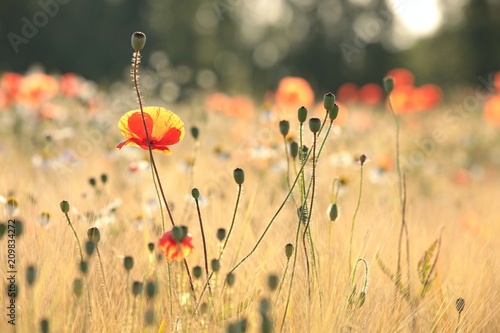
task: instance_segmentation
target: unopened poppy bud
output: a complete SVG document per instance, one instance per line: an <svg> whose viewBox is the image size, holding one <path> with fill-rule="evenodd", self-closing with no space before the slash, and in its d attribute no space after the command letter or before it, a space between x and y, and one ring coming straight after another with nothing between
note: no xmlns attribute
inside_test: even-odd
<svg viewBox="0 0 500 333"><path fill-rule="evenodd" d="M294 159L295 160L298 154L298 143L294 141L293 140L290 144L290 152L292 159Z"/></svg>
<svg viewBox="0 0 500 333"><path fill-rule="evenodd" d="M236 168L233 173L233 176L235 181L238 185L242 185L244 182L245 178L244 171L240 168Z"/></svg>
<svg viewBox="0 0 500 333"><path fill-rule="evenodd" d="M132 285L132 292L134 296L138 296L142 291L143 287L143 283L139 281L134 281Z"/></svg>
<svg viewBox="0 0 500 333"><path fill-rule="evenodd" d="M285 137L288 135L290 127L290 125L289 121L285 120L283 120L279 122L279 129L281 134Z"/></svg>
<svg viewBox="0 0 500 333"><path fill-rule="evenodd" d="M66 214L69 212L70 206L68 201L62 201L60 204L61 211Z"/></svg>
<svg viewBox="0 0 500 333"><path fill-rule="evenodd" d="M200 195L199 190L197 188L193 188L191 193L193 198L196 200L198 200L198 199Z"/></svg>
<svg viewBox="0 0 500 333"><path fill-rule="evenodd" d="M465 305L465 300L462 298L458 298L456 301L456 309L460 314L463 310Z"/></svg>
<svg viewBox="0 0 500 333"><path fill-rule="evenodd" d="M85 261L80 261L79 266L80 271L85 275L88 273L88 263Z"/></svg>
<svg viewBox="0 0 500 333"><path fill-rule="evenodd" d="M215 259L214 258L211 262L211 268L214 272L218 272L220 268L220 264L219 260Z"/></svg>
<svg viewBox="0 0 500 333"><path fill-rule="evenodd" d="M226 278L226 282L229 287L233 286L235 282L235 277L234 273L231 272L227 274Z"/></svg>
<svg viewBox="0 0 500 333"><path fill-rule="evenodd" d="M124 257L124 268L128 271L129 271L133 268L134 262L133 257L129 256L125 256L127 257Z"/></svg>
<svg viewBox="0 0 500 333"><path fill-rule="evenodd" d="M198 127L194 126L192 126L191 129L191 134L195 140L197 140L199 136L199 131Z"/></svg>
<svg viewBox="0 0 500 333"><path fill-rule="evenodd" d="M226 229L222 228L219 228L216 235L217 239L221 242L225 239L226 235Z"/></svg>
<svg viewBox="0 0 500 333"><path fill-rule="evenodd" d="M330 221L335 222L337 219L339 215L338 207L336 203L334 203L330 205L328 213L329 215Z"/></svg>
<svg viewBox="0 0 500 333"><path fill-rule="evenodd" d="M102 175L101 173L100 179L101 177L101 181L103 184L107 183L108 177L109 176L105 173L103 173Z"/></svg>
<svg viewBox="0 0 500 333"><path fill-rule="evenodd" d="M149 242L147 246L149 251L152 253L154 251L154 247L156 245L152 242Z"/></svg>
<svg viewBox="0 0 500 333"><path fill-rule="evenodd" d="M303 106L298 109L298 119L300 123L304 123L307 118L308 110Z"/></svg>
<svg viewBox="0 0 500 333"><path fill-rule="evenodd" d="M325 94L323 98L323 102L325 110L329 111L330 110L334 107L336 98L334 94L330 92L329 92Z"/></svg>
<svg viewBox="0 0 500 333"><path fill-rule="evenodd" d="M315 133L319 132L319 131L321 127L321 120L318 118L310 118L309 123L309 127L311 131L311 132Z"/></svg>
<svg viewBox="0 0 500 333"><path fill-rule="evenodd" d="M93 227L89 229L88 228L87 235L89 240L95 243L98 243L100 240L100 232L98 228L97 227Z"/></svg>
<svg viewBox="0 0 500 333"><path fill-rule="evenodd" d="M146 42L146 35L142 32L134 32L132 35L131 39L131 43L132 47L135 51L139 51L142 50Z"/></svg>
<svg viewBox="0 0 500 333"><path fill-rule="evenodd" d="M365 161L366 163L367 158L365 154L363 154L359 157L359 161L361 165L364 165Z"/></svg>
<svg viewBox="0 0 500 333"><path fill-rule="evenodd" d="M36 279L36 270L35 266L31 265L27 268L26 273L26 279L29 286L33 285Z"/></svg>
<svg viewBox="0 0 500 333"><path fill-rule="evenodd" d="M151 298L155 297L155 296L157 292L157 288L155 282L151 281L148 281L146 284L146 294L147 298Z"/></svg>
<svg viewBox="0 0 500 333"><path fill-rule="evenodd" d="M390 77L386 77L383 79L383 83L384 89L387 95L388 95L393 91L394 87L394 78L389 76Z"/></svg>
<svg viewBox="0 0 500 333"><path fill-rule="evenodd" d="M73 282L73 291L76 296L79 297L81 296L83 289L83 281L80 279L75 279Z"/></svg>
<svg viewBox="0 0 500 333"><path fill-rule="evenodd" d="M194 278L200 278L202 274L202 267L200 266L197 266L193 267L192 271Z"/></svg>
<svg viewBox="0 0 500 333"><path fill-rule="evenodd" d="M339 108L337 104L334 104L333 108L328 111L329 117L329 118L332 122L334 120L338 117L339 109Z"/></svg>
<svg viewBox="0 0 500 333"><path fill-rule="evenodd" d="M278 276L274 274L270 274L268 277L267 282L268 288L272 291L276 290L276 289L278 286L279 281L279 277Z"/></svg>
<svg viewBox="0 0 500 333"><path fill-rule="evenodd" d="M293 244L289 243L287 245L286 243L285 250L285 254L288 260L292 256L294 249L294 248Z"/></svg>
<svg viewBox="0 0 500 333"><path fill-rule="evenodd" d="M93 253L95 249L95 244L93 241L89 240L88 239L85 243L85 251L88 256L91 256Z"/></svg>

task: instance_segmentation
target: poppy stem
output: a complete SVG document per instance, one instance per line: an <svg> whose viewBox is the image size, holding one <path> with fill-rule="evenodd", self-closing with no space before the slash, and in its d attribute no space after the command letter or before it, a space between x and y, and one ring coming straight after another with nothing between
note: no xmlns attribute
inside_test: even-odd
<svg viewBox="0 0 500 333"><path fill-rule="evenodd" d="M195 198L195 201L199 220L203 246L204 254L205 268L206 276L208 279L209 274L208 261L207 249L206 245L206 241L201 214L198 199ZM209 279L208 282L208 289L211 296L212 292Z"/></svg>
<svg viewBox="0 0 500 333"><path fill-rule="evenodd" d="M133 57L134 61L133 66L133 78L134 86L137 96L142 119L146 136L146 139L148 143L148 149L150 157L150 162L154 172L158 185L159 189L169 216L172 227L176 227L170 208L166 199L156 165L152 151L152 147L150 139L144 114L142 100L139 88L137 71L138 73L138 65L140 60L140 54L139 50L135 50ZM189 280L191 289L194 295L195 288L192 279L187 261L184 259L184 264ZM162 220L162 231L165 232L165 226Z"/></svg>

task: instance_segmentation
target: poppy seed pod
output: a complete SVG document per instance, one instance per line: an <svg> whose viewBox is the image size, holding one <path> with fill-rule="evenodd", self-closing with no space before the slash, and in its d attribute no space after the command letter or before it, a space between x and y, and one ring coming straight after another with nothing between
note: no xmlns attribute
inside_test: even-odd
<svg viewBox="0 0 500 333"><path fill-rule="evenodd" d="M394 78L390 76L389 77L385 77L383 80L383 83L384 89L387 95L388 95L393 91L394 87Z"/></svg>
<svg viewBox="0 0 500 333"><path fill-rule="evenodd" d="M79 266L79 268L82 274L86 275L88 272L88 265L87 261L80 261Z"/></svg>
<svg viewBox="0 0 500 333"><path fill-rule="evenodd" d="M93 227L89 229L88 228L87 235L89 240L95 243L98 243L100 240L100 232L98 228L97 227Z"/></svg>
<svg viewBox="0 0 500 333"><path fill-rule="evenodd" d="M329 118L332 122L334 120L338 117L339 109L339 108L337 104L334 104L333 108L328 111L329 117Z"/></svg>
<svg viewBox="0 0 500 333"><path fill-rule="evenodd" d="M68 201L61 201L60 206L62 212L66 214L69 212L70 206Z"/></svg>
<svg viewBox="0 0 500 333"><path fill-rule="evenodd" d="M359 161L361 165L364 165L365 161L366 163L367 158L365 154L363 154L359 157Z"/></svg>
<svg viewBox="0 0 500 333"><path fill-rule="evenodd" d="M236 168L233 173L233 176L235 181L238 185L242 185L244 182L245 178L244 171L240 168Z"/></svg>
<svg viewBox="0 0 500 333"><path fill-rule="evenodd" d="M460 314L463 310L465 305L465 300L462 298L458 298L456 301L456 309Z"/></svg>
<svg viewBox="0 0 500 333"><path fill-rule="evenodd" d="M154 246L156 245L152 242L149 242L147 246L149 251L152 252L154 251Z"/></svg>
<svg viewBox="0 0 500 333"><path fill-rule="evenodd" d="M198 200L198 199L200 195L199 190L197 188L193 188L191 193L193 198L196 200Z"/></svg>
<svg viewBox="0 0 500 333"><path fill-rule="evenodd" d="M97 182L95 178L94 177L90 177L88 181L91 186L94 187L96 186Z"/></svg>
<svg viewBox="0 0 500 333"><path fill-rule="evenodd" d="M134 281L132 285L132 291L134 296L138 296L142 291L143 287L143 283L138 281Z"/></svg>
<svg viewBox="0 0 500 333"><path fill-rule="evenodd" d="M101 175L101 181L103 184L107 183L108 177L108 175L104 173L102 174Z"/></svg>
<svg viewBox="0 0 500 333"><path fill-rule="evenodd" d="M288 135L290 127L290 123L286 120L283 120L279 122L279 129L281 134L285 137Z"/></svg>
<svg viewBox="0 0 500 333"><path fill-rule="evenodd" d="M229 287L233 286L235 282L235 277L234 273L231 273L231 272L227 274L226 278L226 282Z"/></svg>
<svg viewBox="0 0 500 333"><path fill-rule="evenodd" d="M226 235L226 229L222 228L219 228L216 235L217 239L221 242L225 239Z"/></svg>
<svg viewBox="0 0 500 333"><path fill-rule="evenodd" d="M134 264L133 257L129 256L125 256L127 257L124 257L124 268L128 271L130 271L133 267Z"/></svg>
<svg viewBox="0 0 500 333"><path fill-rule="evenodd" d="M219 260L215 259L214 258L211 262L211 268L214 272L218 272L220 268L220 264Z"/></svg>
<svg viewBox="0 0 500 333"><path fill-rule="evenodd" d="M309 127L311 131L311 132L315 133L319 132L319 131L321 127L321 120L318 118L311 118L309 121Z"/></svg>
<svg viewBox="0 0 500 333"><path fill-rule="evenodd" d="M275 274L270 274L268 277L267 282L268 288L272 291L276 290L277 286L278 288L279 281L279 277Z"/></svg>
<svg viewBox="0 0 500 333"><path fill-rule="evenodd" d="M82 293L84 284L83 285L83 281L80 279L75 279L73 282L73 290L74 294L78 297L80 297Z"/></svg>
<svg viewBox="0 0 500 333"><path fill-rule="evenodd" d="M95 249L96 243L90 240L87 240L85 244L85 251L88 256L91 256L93 253Z"/></svg>
<svg viewBox="0 0 500 333"><path fill-rule="evenodd" d="M200 278L202 274L202 267L200 266L195 266L196 267L193 267L192 271L194 279L195 278Z"/></svg>
<svg viewBox="0 0 500 333"><path fill-rule="evenodd" d="M152 299L156 295L157 291L157 287L155 283L156 282L150 281L149 280L146 284L146 295L148 299Z"/></svg>
<svg viewBox="0 0 500 333"><path fill-rule="evenodd" d="M192 126L191 129L191 134L195 140L197 140L199 136L199 131L198 127L194 126Z"/></svg>
<svg viewBox="0 0 500 333"><path fill-rule="evenodd" d="M31 265L27 268L26 273L26 279L29 286L33 285L36 279L36 270L35 266Z"/></svg>
<svg viewBox="0 0 500 333"><path fill-rule="evenodd" d="M298 109L298 119L300 123L304 123L307 118L308 110L303 106Z"/></svg>
<svg viewBox="0 0 500 333"><path fill-rule="evenodd" d="M139 51L142 50L145 45L146 41L146 35L142 32L134 32L132 35L131 39L131 43L132 47L135 51Z"/></svg>
<svg viewBox="0 0 500 333"><path fill-rule="evenodd" d="M287 243L289 244L286 244L285 249L285 253L287 258L288 258L289 260L292 255L294 250L294 246L290 243Z"/></svg>
<svg viewBox="0 0 500 333"><path fill-rule="evenodd" d="M334 94L330 92L329 92L324 95L323 102L325 110L329 111L330 110L334 107L336 98Z"/></svg>
<svg viewBox="0 0 500 333"><path fill-rule="evenodd" d="M181 243L183 240L185 236L185 234L182 228L180 227L174 227L172 230L172 235L174 239L177 243Z"/></svg>
<svg viewBox="0 0 500 333"><path fill-rule="evenodd" d="M45 318L41 320L40 323L41 332L44 333L48 333L49 331L49 323L48 319L45 319Z"/></svg>

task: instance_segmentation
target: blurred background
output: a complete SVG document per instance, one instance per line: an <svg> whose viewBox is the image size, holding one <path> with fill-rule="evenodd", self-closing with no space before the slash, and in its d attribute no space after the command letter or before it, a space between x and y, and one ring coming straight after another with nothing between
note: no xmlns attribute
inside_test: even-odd
<svg viewBox="0 0 500 333"><path fill-rule="evenodd" d="M132 50L130 44L131 33L138 30L147 33L147 44L142 53L144 69L152 80L172 83L164 89L175 90L175 99L181 100L196 90L223 90L232 93L244 93L261 97L265 91L276 86L280 78L287 76L302 76L318 91L334 91L347 81L361 85L370 82L379 82L391 68L404 67L415 73L416 83L433 82L445 89L458 85L477 85L479 77L500 70L500 0L233 0L151 0L141 1L119 0L1 0L0 5L0 71L26 72L34 66L41 66L49 73L74 72L105 87L128 76Z"/></svg>

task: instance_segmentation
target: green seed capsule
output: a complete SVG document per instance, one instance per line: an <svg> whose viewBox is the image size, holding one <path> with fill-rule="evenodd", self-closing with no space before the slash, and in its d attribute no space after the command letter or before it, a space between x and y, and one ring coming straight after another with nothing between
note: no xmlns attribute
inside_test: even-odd
<svg viewBox="0 0 500 333"><path fill-rule="evenodd" d="M128 271L129 271L133 268L134 262L133 257L129 256L126 256L124 259L124 268Z"/></svg>
<svg viewBox="0 0 500 333"><path fill-rule="evenodd" d="M235 282L235 277L234 273L228 273L226 277L226 282L229 287L233 286Z"/></svg>
<svg viewBox="0 0 500 333"><path fill-rule="evenodd" d="M329 117L329 118L332 122L334 120L338 117L339 109L339 108L337 104L334 104L333 108L328 111Z"/></svg>
<svg viewBox="0 0 500 333"><path fill-rule="evenodd" d="M235 181L238 185L242 185L244 182L245 178L244 171L240 168L236 168L233 173L233 176Z"/></svg>
<svg viewBox="0 0 500 333"><path fill-rule="evenodd" d="M194 126L192 126L191 129L191 134L195 140L197 140L199 136L199 131L198 127Z"/></svg>
<svg viewBox="0 0 500 333"><path fill-rule="evenodd" d="M330 110L334 107L336 98L334 94L330 92L329 92L325 94L323 98L323 102L325 110L329 111Z"/></svg>
<svg viewBox="0 0 500 333"><path fill-rule="evenodd" d="M142 291L143 287L143 283L139 281L134 281L132 285L132 292L134 296L138 296Z"/></svg>
<svg viewBox="0 0 500 333"><path fill-rule="evenodd" d="M268 288L272 291L276 290L278 286L279 282L279 278L278 276L274 274L270 274L268 277L267 282Z"/></svg>
<svg viewBox="0 0 500 333"><path fill-rule="evenodd" d="M288 135L290 127L290 123L286 120L283 120L279 122L279 129L281 134L285 137Z"/></svg>
<svg viewBox="0 0 500 333"><path fill-rule="evenodd" d="M135 51L139 51L142 50L145 45L146 41L146 35L142 32L134 32L132 35L131 39L131 43L132 47Z"/></svg>
<svg viewBox="0 0 500 333"><path fill-rule="evenodd" d="M211 262L211 267L214 272L218 272L220 269L220 264L219 260L215 259L214 258Z"/></svg>
<svg viewBox="0 0 500 333"><path fill-rule="evenodd" d="M298 109L298 119L300 123L304 123L307 118L308 110L303 106Z"/></svg>
<svg viewBox="0 0 500 333"><path fill-rule="evenodd" d="M394 87L394 78L389 76L383 79L383 83L384 89L387 95L388 95L393 91Z"/></svg>
<svg viewBox="0 0 500 333"><path fill-rule="evenodd" d="M293 244L289 243L287 244L286 244L285 248L285 252L287 259L290 259L291 255L292 256L294 249L294 248Z"/></svg>
<svg viewBox="0 0 500 333"><path fill-rule="evenodd" d="M93 227L89 229L88 228L87 235L89 240L95 242L93 243L98 243L100 240L100 232L98 228L97 227Z"/></svg>
<svg viewBox="0 0 500 333"><path fill-rule="evenodd" d="M217 235L216 235L218 240L221 242L225 239L226 235L226 229L222 228L219 228L217 231Z"/></svg>
<svg viewBox="0 0 500 333"><path fill-rule="evenodd" d="M309 127L311 131L311 132L315 133L319 132L319 131L321 127L321 120L318 118L310 118L309 123Z"/></svg>
<svg viewBox="0 0 500 333"><path fill-rule="evenodd" d="M70 206L68 201L62 201L60 204L61 211L66 214L69 212Z"/></svg>
<svg viewBox="0 0 500 333"><path fill-rule="evenodd" d="M198 200L200 195L199 190L197 188L193 188L191 193L193 198L196 200Z"/></svg>
<svg viewBox="0 0 500 333"><path fill-rule="evenodd" d="M292 158L293 159L295 160L298 154L298 143L294 141L293 140L290 144L290 154Z"/></svg>
<svg viewBox="0 0 500 333"><path fill-rule="evenodd" d="M193 276L195 278L200 278L202 274L202 267L200 266L194 266L192 270Z"/></svg>

